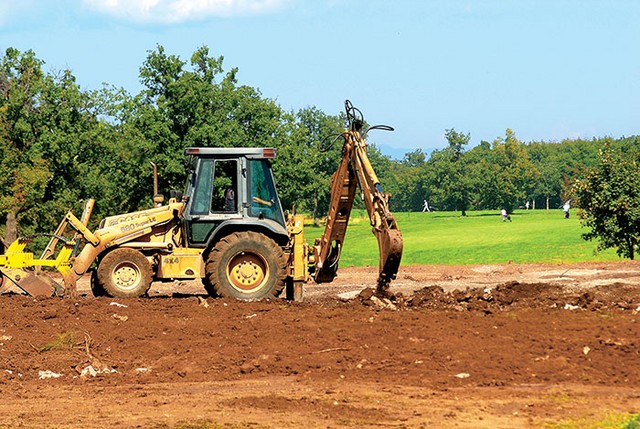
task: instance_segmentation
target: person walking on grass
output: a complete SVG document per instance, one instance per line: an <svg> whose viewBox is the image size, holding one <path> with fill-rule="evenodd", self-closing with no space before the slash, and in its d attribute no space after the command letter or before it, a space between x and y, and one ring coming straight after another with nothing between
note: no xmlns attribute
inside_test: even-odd
<svg viewBox="0 0 640 429"><path fill-rule="evenodd" d="M508 220L510 222L512 221L510 216L505 208L503 208L502 207L501 212L502 221L505 222Z"/></svg>

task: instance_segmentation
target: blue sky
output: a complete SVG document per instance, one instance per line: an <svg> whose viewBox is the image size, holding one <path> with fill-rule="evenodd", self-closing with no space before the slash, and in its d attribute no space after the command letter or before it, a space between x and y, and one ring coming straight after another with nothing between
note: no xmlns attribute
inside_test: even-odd
<svg viewBox="0 0 640 429"><path fill-rule="evenodd" d="M253 86L289 111L314 105L329 114L339 114L347 97L362 110L370 123L394 125L395 133L373 132L369 139L395 158L418 148L428 152L445 146L444 129L452 128L471 135L471 145L496 139L510 127L522 141L640 135L640 1L630 0L269 0L0 0L0 50L13 47L23 51L32 49L50 71L70 68L84 89L97 89L105 82L137 93L141 88L137 74L149 51L162 44L167 52L187 60L196 49L206 44L213 56L223 55L225 68L239 67L239 83Z"/></svg>

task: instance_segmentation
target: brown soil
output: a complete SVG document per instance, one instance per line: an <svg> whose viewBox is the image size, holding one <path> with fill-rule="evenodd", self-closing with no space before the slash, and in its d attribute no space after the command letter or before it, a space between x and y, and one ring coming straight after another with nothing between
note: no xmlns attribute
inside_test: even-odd
<svg viewBox="0 0 640 429"><path fill-rule="evenodd" d="M640 413L640 269L634 262L563 265L420 266L402 267L389 298L378 297L365 288L375 283L376 268L343 268L333 285L308 285L304 303L280 301L249 303L207 298L199 283L154 284L149 298L127 300L90 297L84 282L78 299L47 298L40 299L11 295L0 296L0 427L149 427L154 428L261 427L419 427L498 428L539 427L569 419L600 420L612 413Z"/></svg>

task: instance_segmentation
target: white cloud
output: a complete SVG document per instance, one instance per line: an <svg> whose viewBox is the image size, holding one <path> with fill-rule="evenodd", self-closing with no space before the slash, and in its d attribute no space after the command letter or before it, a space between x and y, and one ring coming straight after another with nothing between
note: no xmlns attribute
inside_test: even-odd
<svg viewBox="0 0 640 429"><path fill-rule="evenodd" d="M268 13L280 9L292 1L290 0L82 0L85 4L92 8L102 12L132 21L167 23L178 23L193 20L197 20L213 16L223 16L250 15Z"/></svg>

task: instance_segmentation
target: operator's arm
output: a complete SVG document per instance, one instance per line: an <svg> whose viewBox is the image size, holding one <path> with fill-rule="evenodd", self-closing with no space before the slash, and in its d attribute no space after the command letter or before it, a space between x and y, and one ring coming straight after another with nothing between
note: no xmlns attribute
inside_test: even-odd
<svg viewBox="0 0 640 429"><path fill-rule="evenodd" d="M252 199L253 202L271 207L273 204L273 202L271 201L267 201L255 196Z"/></svg>

